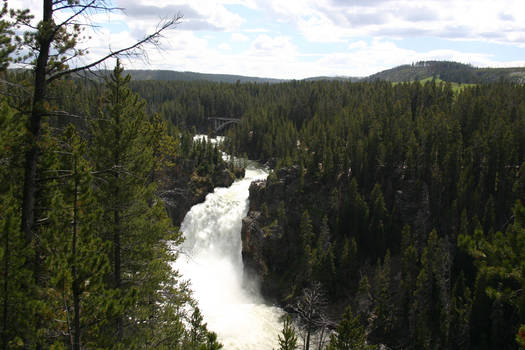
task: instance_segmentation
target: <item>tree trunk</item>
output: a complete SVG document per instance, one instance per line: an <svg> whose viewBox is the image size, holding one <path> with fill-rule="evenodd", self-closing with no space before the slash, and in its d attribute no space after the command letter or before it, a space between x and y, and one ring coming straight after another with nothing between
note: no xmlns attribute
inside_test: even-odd
<svg viewBox="0 0 525 350"><path fill-rule="evenodd" d="M79 283L77 269L77 258L76 254L77 242L78 209L78 182L79 182L77 170L77 155L74 155L74 194L73 217L73 232L71 252L72 254L72 270L73 284L72 288L73 296L74 318L73 323L73 350L80 350L80 296Z"/></svg>
<svg viewBox="0 0 525 350"><path fill-rule="evenodd" d="M311 333L309 329L307 332L305 347L305 350L309 350L310 343L310 339Z"/></svg>
<svg viewBox="0 0 525 350"><path fill-rule="evenodd" d="M115 192L113 200L114 200L114 237L113 241L114 247L114 269L115 285L117 289L121 290L121 244L120 246L121 232L120 211L118 207L120 203L118 203L120 196L119 172L118 167L120 163L120 154L118 146L115 147L114 162ZM123 338L123 319L122 314L119 314L117 321L117 340L120 342ZM117 145L120 143L121 134L120 129L120 112L116 112L116 118L115 141ZM120 104L120 82L117 82L116 91L116 105Z"/></svg>
<svg viewBox="0 0 525 350"><path fill-rule="evenodd" d="M121 260L120 237L120 214L118 210L114 210L114 218L115 228L113 240L114 250L114 269L115 287L120 290L121 288ZM121 341L123 337L123 319L122 314L119 314L117 318L117 341ZM118 195L118 188L115 194Z"/></svg>
<svg viewBox="0 0 525 350"><path fill-rule="evenodd" d="M39 52L34 71L34 90L31 113L29 117L28 126L29 133L27 142L28 146L24 167L24 178L21 219L21 230L25 235L25 242L28 246L33 244L33 229L35 221L36 185L37 170L39 154L39 143L41 135L41 130L42 118L46 111L44 104L45 100L47 83L46 78L46 73L52 39L53 35L50 29L54 24L52 20L53 12L53 0L43 0L43 26L49 30L39 30L38 36ZM40 255L38 245L36 241L33 262L33 277L32 282L38 285L40 278ZM30 348L32 343L37 350L41 349L42 345L38 339L27 339L26 343ZM35 325L37 330L41 327L41 319L37 316Z"/></svg>
<svg viewBox="0 0 525 350"><path fill-rule="evenodd" d="M3 291L4 297L2 321L3 319L2 332L2 349L7 350L8 348L7 326L8 318L8 300L9 296L8 291L9 265L9 259L10 255L9 246L9 218L5 225L4 234L5 232L4 255L4 276Z"/></svg>
<svg viewBox="0 0 525 350"><path fill-rule="evenodd" d="M31 113L29 119L28 132L29 130L28 148L24 168L25 173L24 180L22 211L21 229L24 233L26 238L26 244L31 244L33 237L33 227L35 220L36 177L39 153L39 147L38 143L41 136L41 130L42 118L46 111L44 104L47 84L46 77L46 73L52 39L52 34L47 34L52 31L48 30L42 30L38 37L39 51L34 71L34 90ZM43 26L53 27L53 23L52 19L53 13L52 0L43 0Z"/></svg>

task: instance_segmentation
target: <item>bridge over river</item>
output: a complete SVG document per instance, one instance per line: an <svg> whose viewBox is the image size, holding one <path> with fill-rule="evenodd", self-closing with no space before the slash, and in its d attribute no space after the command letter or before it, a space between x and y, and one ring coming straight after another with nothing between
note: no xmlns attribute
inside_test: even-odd
<svg viewBox="0 0 525 350"><path fill-rule="evenodd" d="M241 120L238 118L215 117L211 117L207 119L210 121L208 122L213 123L214 134L220 131L226 127L227 126L233 124L238 124Z"/></svg>

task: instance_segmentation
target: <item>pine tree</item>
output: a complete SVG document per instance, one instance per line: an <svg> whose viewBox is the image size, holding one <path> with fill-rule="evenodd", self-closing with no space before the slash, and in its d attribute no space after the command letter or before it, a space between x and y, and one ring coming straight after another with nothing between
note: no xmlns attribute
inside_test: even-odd
<svg viewBox="0 0 525 350"><path fill-rule="evenodd" d="M521 322L525 313L525 297L521 291L525 285L524 270L525 250L525 207L518 200L514 207L514 222L508 227L506 232L496 232L490 240L484 237L481 229L477 229L473 235L462 235L459 239L459 245L475 258L475 263L478 270L477 275L477 282L483 281L483 289L475 288L474 295L472 317L476 317L479 306L479 301L488 296L493 302L491 313L496 315L499 307L500 315L505 307L510 307L513 313L518 314ZM501 329L506 331L500 333L505 335L504 339L497 339L502 344L511 345L515 340L510 338L508 331L516 335L516 339L521 339L519 331L520 325L514 323L516 322L502 315L497 326L496 320L492 320L492 329ZM480 293L487 295L476 295Z"/></svg>
<svg viewBox="0 0 525 350"><path fill-rule="evenodd" d="M57 294L58 300L55 300L55 319L59 323L47 325L48 330L60 329L62 324L68 324L64 332L67 336L63 343L69 343L73 349L78 349L98 339L97 329L108 315L100 311L106 309L111 301L109 290L104 285L104 278L109 270L108 246L97 234L100 227L100 212L96 205L92 190L92 170L87 161L86 143L80 137L73 126L69 126L63 133L61 145L64 151L59 152L58 167L55 178L54 191L50 192L51 202L47 215L49 222L40 232L42 250L48 252L46 273L49 277L47 288L52 288ZM48 298L47 303L53 302L52 298Z"/></svg>
<svg viewBox="0 0 525 350"><path fill-rule="evenodd" d="M341 251L337 268L337 272L338 280L337 286L342 289L349 288L355 288L358 281L357 278L358 259L357 244L355 238L352 238L350 242L345 236L342 252Z"/></svg>
<svg viewBox="0 0 525 350"><path fill-rule="evenodd" d="M408 332L409 336L413 337L415 333L415 322L411 314L411 307L413 300L413 296L416 289L416 283L419 271L419 259L418 252L416 248L413 235L411 232L410 226L406 225L402 231L401 254L401 291L402 295L401 306L401 318L404 323L408 325Z"/></svg>
<svg viewBox="0 0 525 350"><path fill-rule="evenodd" d="M414 301L413 305L415 332L416 344L424 349L428 348L448 346L450 334L450 320L451 314L450 295L451 295L449 275L450 263L451 263L448 248L445 239L439 239L434 229L429 235L426 246L423 251L421 258L421 268L416 283L416 289L414 293Z"/></svg>
<svg viewBox="0 0 525 350"><path fill-rule="evenodd" d="M297 343L298 341L293 324L292 323L290 316L287 315L283 321L283 328L280 335L278 335L279 350L293 350L297 349L298 345Z"/></svg>
<svg viewBox="0 0 525 350"><path fill-rule="evenodd" d="M380 184L376 184L373 188L370 197L370 222L369 229L370 235L367 241L368 249L382 255L386 248L386 232L388 232L388 213L381 188Z"/></svg>
<svg viewBox="0 0 525 350"><path fill-rule="evenodd" d="M118 61L116 66L107 83L107 90L99 117L93 123L92 128L93 140L91 146L98 179L96 189L97 201L103 213L102 219L104 224L101 238L111 243L111 276L111 286L114 290L116 298L114 306L115 314L112 327L108 327L108 336L114 332L116 341L128 346L149 341L150 330L172 321L162 318L168 314L162 309L164 304L169 303L171 297L177 297L177 291L173 289L173 272L167 263L175 258L167 247L166 241L180 242L180 234L172 228L163 203L155 196L156 186L149 176L154 169L153 152L148 131L152 130L144 113L144 103L130 91L128 85L130 77L122 75L123 70Z"/></svg>
<svg viewBox="0 0 525 350"><path fill-rule="evenodd" d="M345 310L341 320L337 326L334 334L332 334L328 350L372 350L377 348L376 346L367 344L365 331L359 320L359 316L354 316L349 305Z"/></svg>
<svg viewBox="0 0 525 350"><path fill-rule="evenodd" d="M29 332L32 327L30 312L34 299L32 295L33 289L27 287L26 282L31 279L31 273L25 264L25 260L30 254L30 250L25 247L25 238L19 228L21 202L19 194L21 190L19 179L22 177L23 141L24 128L23 119L11 110L3 100L0 104L0 157L2 165L0 169L0 210L3 214L0 217L0 294L2 345L2 349L7 349L12 346L19 345L23 342L24 334Z"/></svg>
<svg viewBox="0 0 525 350"><path fill-rule="evenodd" d="M301 253L302 257L302 261L301 265L305 270L305 279L307 280L311 278L312 274L312 269L316 262L316 253L314 245L314 234L312 224L308 210L304 210L301 218L299 230L302 244L302 251Z"/></svg>
<svg viewBox="0 0 525 350"><path fill-rule="evenodd" d="M374 328L378 329L382 334L387 335L391 333L395 323L395 318L396 312L394 299L392 294L391 277L391 268L390 253L388 250L384 258L383 264L378 263L375 276L375 284L374 301L376 306L374 311L376 318L374 321Z"/></svg>
<svg viewBox="0 0 525 350"><path fill-rule="evenodd" d="M196 348L207 340L206 335L207 332L205 323L203 323L203 317L199 309L195 308L192 313L190 320L189 328L188 333L189 337L188 338L189 347L192 349Z"/></svg>

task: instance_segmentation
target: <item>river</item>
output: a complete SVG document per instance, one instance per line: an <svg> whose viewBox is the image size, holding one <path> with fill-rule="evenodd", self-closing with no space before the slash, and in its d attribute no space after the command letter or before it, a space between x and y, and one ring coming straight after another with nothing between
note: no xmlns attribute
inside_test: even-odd
<svg viewBox="0 0 525 350"><path fill-rule="evenodd" d="M249 186L252 181L266 178L268 173L264 170L251 165L246 168L245 178L235 181L229 188L216 188L213 193L208 194L205 201L192 207L185 217L181 227L185 240L176 267L186 279L190 280L192 289L209 330L216 332L225 350L269 350L277 348L277 338L281 328L280 317L282 313L281 309L266 304L255 288L248 290L242 286L251 285L250 281L243 280L243 266L241 254L241 234L242 218L246 216L248 209Z"/></svg>

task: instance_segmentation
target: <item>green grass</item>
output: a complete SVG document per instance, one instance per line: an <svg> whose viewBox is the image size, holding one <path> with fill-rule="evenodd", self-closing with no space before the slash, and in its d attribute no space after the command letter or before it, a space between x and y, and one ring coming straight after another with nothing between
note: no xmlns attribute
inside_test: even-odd
<svg viewBox="0 0 525 350"><path fill-rule="evenodd" d="M456 93L457 93L468 87L473 87L477 85L475 84L468 83L464 83L448 82L451 84L452 90ZM433 80L434 78L432 77L428 77L419 81L422 85ZM446 81L441 80L438 76L435 80L436 83L446 83Z"/></svg>
<svg viewBox="0 0 525 350"><path fill-rule="evenodd" d="M463 89L476 86L478 84L468 83L463 83L449 82L451 85L451 87L454 93L458 93L462 91ZM428 77L418 81L419 83L424 84L428 82L431 82L434 78L436 83L446 83L448 82L446 81L442 80L438 77L436 78L432 77ZM404 82L394 82L391 84L395 85ZM410 81L413 82L415 81Z"/></svg>

